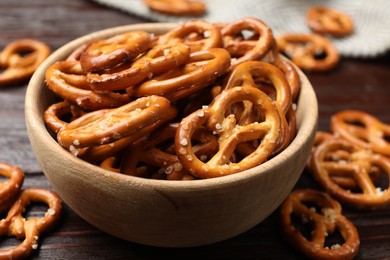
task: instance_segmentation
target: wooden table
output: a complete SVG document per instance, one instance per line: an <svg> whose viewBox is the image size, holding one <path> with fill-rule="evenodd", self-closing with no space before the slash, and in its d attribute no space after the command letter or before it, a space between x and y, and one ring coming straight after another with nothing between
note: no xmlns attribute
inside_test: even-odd
<svg viewBox="0 0 390 260"><path fill-rule="evenodd" d="M170 257L178 258L183 257L206 258L214 257L247 258L302 259L301 255L295 252L280 236L276 212L254 228L238 236L219 243L195 248L181 249L171 249L157 248L134 244L108 235L90 225L78 216L65 204L62 219L58 226L41 240L39 248L34 253L32 258L93 259ZM53 1L41 0L0 0L0 49L13 40L25 37L35 38L45 42L54 50L71 40L88 33L110 27L147 21L121 12L103 7L90 1L62 0ZM309 73L308 76L313 85L318 96L319 106L319 130L329 130L329 119L333 113L346 109L359 109L373 114L390 125L390 52L380 58L361 60L344 58L336 69L326 73ZM42 187L51 188L35 158L30 146L26 131L24 116L24 98L27 83L9 87L0 87L0 160L21 167L26 174L24 187ZM357 259L390 259L390 207L373 211L362 211L344 207L344 213L356 225L361 237L361 246ZM307 187L318 188L308 172L304 172L296 187ZM1 239L0 249L16 244L16 239ZM37 206L32 208L33 215L40 215L46 208Z"/></svg>

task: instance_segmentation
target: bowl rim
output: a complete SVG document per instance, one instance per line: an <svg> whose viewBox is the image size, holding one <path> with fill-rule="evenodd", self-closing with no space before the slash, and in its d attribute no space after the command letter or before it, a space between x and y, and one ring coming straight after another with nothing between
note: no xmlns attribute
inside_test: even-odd
<svg viewBox="0 0 390 260"><path fill-rule="evenodd" d="M299 152L301 146L308 142L312 142L308 137L317 128L318 118L318 105L316 96L313 88L307 78L299 68L297 68L301 82L301 90L299 96L303 94L310 96L311 104L305 104L307 107L305 113L298 104L297 115L299 111L306 120L297 120L297 132L295 137L288 147L275 157L255 167L244 171L229 175L206 179L188 180L175 181L169 180L150 179L116 173L99 167L72 155L58 144L52 137L46 127L43 120L43 112L40 116L38 106L39 97L44 90L45 73L48 67L55 62L64 58L72 51L84 43L93 40L102 39L117 34L130 31L142 30L149 32L164 32L177 26L177 23L142 23L136 24L124 25L105 29L93 32L77 38L65 44L52 53L38 68L30 79L26 92L25 99L25 117L29 138L31 138L30 131L40 132L42 135L40 141L45 142L45 145L50 146L53 152L59 153L64 156L63 158L71 163L78 164L81 168L90 170L102 177L108 177L121 181L134 183L136 185L146 185L152 187L159 187L163 186L168 189L172 188L177 189L178 187L182 189L187 188L191 190L201 188L213 186L227 185L245 180L248 181L259 176L265 174L273 168L277 164Z"/></svg>

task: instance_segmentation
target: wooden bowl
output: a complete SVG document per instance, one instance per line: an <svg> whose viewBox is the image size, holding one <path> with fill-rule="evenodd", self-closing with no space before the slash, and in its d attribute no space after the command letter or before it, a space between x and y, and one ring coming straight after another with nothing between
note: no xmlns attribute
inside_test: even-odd
<svg viewBox="0 0 390 260"><path fill-rule="evenodd" d="M275 210L294 187L304 168L311 149L317 125L318 109L316 97L312 87L303 73L299 72L302 84L297 110L297 136L284 151L272 159L252 169L231 175L217 178L191 181L174 181L147 179L115 173L98 167L73 156L60 146L47 131L43 119L43 113L48 106L53 103L54 95L45 85L44 81L47 68L56 61L62 60L76 48L87 41L105 38L116 34L134 30L142 30L158 34L173 28L175 24L158 24L152 23L116 27L90 34L72 41L55 51L38 69L33 76L28 86L25 103L25 114L28 133L33 150L45 175L55 190L65 203L81 217L94 226L114 236L130 241L142 244L165 247L185 247L209 244L230 238L250 229L258 224Z"/></svg>

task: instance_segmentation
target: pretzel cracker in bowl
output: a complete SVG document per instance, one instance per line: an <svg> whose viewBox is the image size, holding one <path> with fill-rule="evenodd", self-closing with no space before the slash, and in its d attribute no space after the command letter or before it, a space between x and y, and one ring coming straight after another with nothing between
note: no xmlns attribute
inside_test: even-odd
<svg viewBox="0 0 390 260"><path fill-rule="evenodd" d="M209 244L229 238L253 227L274 211L292 189L301 174L310 153L317 122L317 102L314 91L304 74L291 63L299 78L299 89L294 88L296 95L292 99L290 82L297 81L283 79L283 92L274 87L275 81L263 74L254 74L253 85L240 84L224 90L225 80L233 74L232 55L225 47L223 41L217 46L204 50L190 49L189 56L180 56L180 63L171 62L168 71L160 66L143 81L124 89L91 87L87 79L91 72L84 71L80 65L75 65L75 73L52 70L56 63L68 62L77 64L90 43L132 31L143 31L149 33L152 40L148 50L136 57L119 63L113 67L93 72L94 74L119 73L141 60L148 69L154 67L152 60L156 58L164 60L174 49L160 46L157 40L176 28L178 24L139 24L108 29L84 36L64 46L51 56L33 77L26 95L26 120L31 143L44 172L63 200L79 215L96 227L115 236L137 243L167 247L183 247ZM196 157L204 164L217 160L226 149L229 161L222 159L220 168L233 169L241 162L243 167L217 178L205 178L191 174L191 165L186 167L179 157L180 149L186 142ZM155 111L156 118L142 127L128 130L125 126L143 107L130 112L125 110L130 104L151 97L164 99L169 109L159 109ZM207 107L216 110L212 121L203 125L187 140L176 138L180 124L195 111L198 118L207 117ZM275 54L275 48L265 52L263 63L277 71L281 65L276 60L286 60ZM176 43L189 46L194 42L208 37L208 33L194 31ZM166 94L159 88L148 88L148 93L141 93L142 85L149 81L173 85ZM73 127L94 113L98 114L104 111L108 118L103 117L86 127ZM52 83L44 78L47 71L52 71L51 75L57 84L62 81L67 82L55 94L46 86ZM66 101L65 111L52 113L57 109L49 106ZM125 97L127 101L110 104L107 99L114 96ZM229 128L244 142L239 143L233 138L228 139ZM288 132L292 136L289 142L281 142L281 136ZM155 57L147 55L154 49L162 50ZM46 128L44 114L48 108L49 121ZM227 96L230 104L222 109L221 105ZM63 95L65 89L71 89L75 95ZM210 23L218 31L225 25ZM284 95L291 99L281 106ZM283 78L288 74L286 70L277 74ZM177 78L183 79L184 84L177 84ZM154 102L146 102L144 107L152 106ZM83 138L78 138L77 132L83 132ZM238 32L237 40L246 33ZM164 115L165 120L157 120L159 115ZM252 93L260 93L261 101ZM117 128L122 121L124 128ZM235 97L229 93L240 93ZM63 142L64 148L56 141ZM233 124L233 114L237 124Z"/></svg>
<svg viewBox="0 0 390 260"><path fill-rule="evenodd" d="M230 24L220 25L198 20L184 23L160 35L154 35L142 30L121 33L83 45L73 52L64 60L51 65L46 74L47 86L75 108L86 112L63 125L50 109L46 111L46 124L56 132L58 143L80 157L85 153L80 150L109 144L140 131L146 136L159 131L158 127L175 122L180 123L177 132L183 132L195 124L195 117L188 114L173 114L161 121L157 115L170 107L180 112L182 103L193 103L195 95L205 91L211 98L195 105L190 110L210 116L210 121L216 120L216 114L220 114L217 124L225 129L216 129L210 123L206 123L208 131L217 135L219 147L215 154L207 154L208 159L216 156L220 159L212 159L214 166L221 164L212 174L201 173L201 167L193 167L188 158L196 155L188 149L185 155L181 154L185 147L180 146L183 138L188 139L188 147L191 147L191 136L182 137L179 133L172 144L175 148L170 151L178 158L177 165L187 170L195 179L222 176L257 166L284 150L294 138L296 132L295 111L292 106L299 92L300 82L296 78L296 69L286 61L279 58L271 29L263 22L256 18L245 18ZM150 110L149 119L141 123L134 113L139 110ZM272 137L259 130L271 122ZM138 136L125 144L127 150L132 150ZM153 99L162 99L167 106L153 106ZM157 121L162 122L147 131L141 130ZM249 29L253 31L253 35L247 40L243 34ZM119 165L127 163L120 155L115 155ZM225 121L220 117L228 112ZM235 124L239 125L243 129L233 128ZM134 105L144 103L144 108ZM155 171L167 171L164 167ZM249 44L255 48L244 48ZM114 156L114 152L110 152L108 157ZM209 105L211 110L202 108ZM248 156L256 160L244 159ZM95 158L90 161L100 162ZM117 154L121 151L113 149ZM117 169L125 169L121 165Z"/></svg>

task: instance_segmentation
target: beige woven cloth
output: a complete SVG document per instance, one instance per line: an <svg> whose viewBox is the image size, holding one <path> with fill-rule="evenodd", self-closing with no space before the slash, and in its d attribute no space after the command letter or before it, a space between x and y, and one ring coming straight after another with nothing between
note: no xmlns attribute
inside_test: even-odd
<svg viewBox="0 0 390 260"><path fill-rule="evenodd" d="M256 17L267 23L272 29L275 36L285 33L308 33L310 32L305 22L306 11L310 6L319 5L325 5L337 9L346 13L351 16L355 24L355 30L354 34L348 37L332 40L341 54L346 57L366 58L379 56L390 50L390 0L204 0L207 6L207 13L200 18L211 22L232 22L238 19L246 17ZM99 3L152 21L163 22L182 22L188 20L199 18L189 17L178 17L160 14L150 10L144 5L142 0L93 0Z"/></svg>

